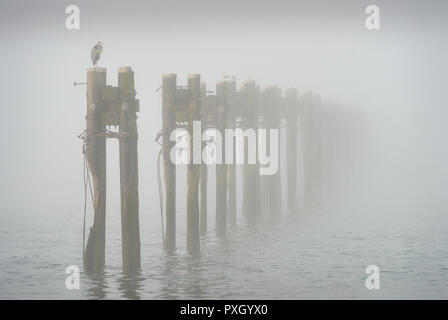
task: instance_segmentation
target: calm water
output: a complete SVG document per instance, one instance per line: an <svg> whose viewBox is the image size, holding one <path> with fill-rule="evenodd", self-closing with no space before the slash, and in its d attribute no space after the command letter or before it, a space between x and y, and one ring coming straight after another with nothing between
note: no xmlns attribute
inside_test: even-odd
<svg viewBox="0 0 448 320"><path fill-rule="evenodd" d="M181 218L178 225L178 250L171 256L162 251L159 212L141 212L142 235L142 272L138 277L128 278L121 273L121 248L119 212L110 212L107 229L106 271L104 277L94 279L81 273L81 289L69 291L65 287L65 266L72 264L82 266L81 251L82 218L79 213L69 212L36 215L26 219L17 214L2 214L0 222L0 298L39 299L91 299L95 298L118 299L122 298L161 299L243 299L247 298L266 299L286 299L331 298L341 299L416 298L448 298L448 259L446 223L429 219L418 219L422 215L369 210L352 209L298 214L294 216L284 214L276 221L265 219L256 228L241 224L229 231L226 239L216 239L213 230L202 241L202 256L194 260L186 254L184 224ZM365 286L365 267L372 263L381 268L381 290L367 290ZM186 216L180 211L179 217Z"/></svg>

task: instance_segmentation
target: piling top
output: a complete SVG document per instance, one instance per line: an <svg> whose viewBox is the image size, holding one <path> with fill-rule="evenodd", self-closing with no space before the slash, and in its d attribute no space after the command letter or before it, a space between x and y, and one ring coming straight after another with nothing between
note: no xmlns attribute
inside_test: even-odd
<svg viewBox="0 0 448 320"><path fill-rule="evenodd" d="M89 68L88 67L87 72L91 72L104 73L106 72L106 68L102 68L92 67L93 68Z"/></svg>
<svg viewBox="0 0 448 320"><path fill-rule="evenodd" d="M125 73L132 72L132 68L129 66L122 66L124 67L119 67L118 69L118 73Z"/></svg>
<svg viewBox="0 0 448 320"><path fill-rule="evenodd" d="M255 87L255 80L246 80L243 82L243 86L246 87Z"/></svg>
<svg viewBox="0 0 448 320"><path fill-rule="evenodd" d="M200 75L198 74L189 74L188 77L188 79L195 79L200 77Z"/></svg>
<svg viewBox="0 0 448 320"><path fill-rule="evenodd" d="M176 78L177 75L173 73L166 73L168 74L163 74L162 77L162 79L169 78Z"/></svg>
<svg viewBox="0 0 448 320"><path fill-rule="evenodd" d="M286 95L297 96L298 94L298 92L296 88L290 88L286 89L285 93Z"/></svg>
<svg viewBox="0 0 448 320"><path fill-rule="evenodd" d="M224 80L217 81L217 85L224 85L228 84L231 85L235 84L236 86L236 81L232 79L222 79Z"/></svg>

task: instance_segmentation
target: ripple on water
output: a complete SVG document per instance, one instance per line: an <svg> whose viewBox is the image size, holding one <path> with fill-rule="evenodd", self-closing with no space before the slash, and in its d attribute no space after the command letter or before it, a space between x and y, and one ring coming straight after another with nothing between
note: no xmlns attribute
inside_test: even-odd
<svg viewBox="0 0 448 320"><path fill-rule="evenodd" d="M447 298L448 268L448 253L443 243L447 243L447 235L442 227L419 225L419 232L398 224L391 225L386 221L370 221L366 224L357 213L320 213L315 215L298 215L292 218L285 215L274 221L268 219L255 228L240 225L236 228L230 228L227 238L223 240L214 236L213 230L201 240L202 254L197 260L186 255L184 236L178 239L179 246L175 254L164 254L160 244L160 235L144 229L142 224L142 271L133 277L121 273L121 235L119 231L119 216L110 222L114 234L108 234L106 258L108 264L102 276L94 276L81 273L81 291L70 291L65 289L65 266L71 264L82 265L79 242L79 224L65 224L66 228L60 231L56 226L46 231L43 224L14 224L16 230L0 231L0 298L101 299L230 299L263 298L267 299L332 298L346 299L355 298ZM378 292L372 293L365 289L365 266L376 263L381 269L382 287ZM7 250L3 249L6 243L13 244Z"/></svg>

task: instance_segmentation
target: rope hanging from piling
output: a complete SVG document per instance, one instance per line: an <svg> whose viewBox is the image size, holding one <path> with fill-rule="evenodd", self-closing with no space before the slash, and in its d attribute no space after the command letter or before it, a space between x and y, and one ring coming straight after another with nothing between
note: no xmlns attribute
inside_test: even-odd
<svg viewBox="0 0 448 320"><path fill-rule="evenodd" d="M84 205L83 224L83 230L82 249L83 256L84 258L85 250L85 227L86 215L87 197L87 193L86 174L86 162L85 157L84 155L83 168L83 173L84 191Z"/></svg>
<svg viewBox="0 0 448 320"><path fill-rule="evenodd" d="M161 129L157 134L155 140L161 147L158 155L157 164L157 177L159 194L160 210L161 217L161 221L162 239L163 247L165 250L165 238L164 230L163 209L163 193L161 180L160 165L160 159L163 153L164 148L162 143L158 142L163 133L163 129Z"/></svg>
<svg viewBox="0 0 448 320"><path fill-rule="evenodd" d="M158 157L157 164L157 176L158 180L159 198L160 205L161 219L161 224L162 236L163 248L165 248L165 240L164 229L163 210L163 193L161 183L160 163L160 159L163 153L163 146L160 150Z"/></svg>
<svg viewBox="0 0 448 320"><path fill-rule="evenodd" d="M86 224L87 202L87 187L89 188L92 202L94 205L94 197L90 177L90 170L88 165L87 154L87 147L88 137L85 130L77 137L83 140L83 167L83 172L84 194L84 201L83 224L83 234L82 247L83 259L85 252L85 236Z"/></svg>
<svg viewBox="0 0 448 320"><path fill-rule="evenodd" d="M157 178L159 195L160 209L161 224L163 249L165 249L165 232L164 228L163 207L163 202L164 204L163 196L163 192L161 174L161 169L160 160L165 151L166 153L167 151L165 146L159 141L162 136L164 132L163 128L162 130L161 128L156 135L155 140L161 147L158 155L157 162ZM208 145L214 142L214 137L209 137L210 138L205 141L206 145ZM176 138L177 141L184 138L185 134Z"/></svg>

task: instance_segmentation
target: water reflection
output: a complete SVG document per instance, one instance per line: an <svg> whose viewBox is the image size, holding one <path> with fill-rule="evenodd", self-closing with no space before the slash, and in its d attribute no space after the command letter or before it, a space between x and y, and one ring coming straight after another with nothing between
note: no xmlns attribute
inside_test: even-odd
<svg viewBox="0 0 448 320"><path fill-rule="evenodd" d="M106 279L106 274L103 270L103 272L97 273L89 273L85 272L84 274L87 278L89 284L87 290L86 288L87 299L104 299L106 296L106 292L107 294L108 287Z"/></svg>
<svg viewBox="0 0 448 320"><path fill-rule="evenodd" d="M130 273L122 273L119 279L119 289L122 298L131 299L141 299L139 292L143 287L143 281L146 279L142 275L140 270Z"/></svg>
<svg viewBox="0 0 448 320"><path fill-rule="evenodd" d="M421 276L408 268L409 262L417 254L430 257L434 260L445 257L443 248L436 245L444 232L431 230L425 231L425 241L431 241L434 249L428 253L419 244L423 243L423 237L416 237L414 231L400 224L394 225L385 224L373 225L375 214L355 215L349 216L336 212L330 213L302 214L298 216L283 214L279 217L266 217L256 226L239 225L229 229L226 239L216 237L211 233L201 239L201 256L193 257L188 255L185 246L180 245L174 253L168 254L160 247L148 247L142 256L142 271L135 274L122 274L121 256L113 256L102 274L83 274L82 287L87 289L81 292L82 298L93 299L243 299L255 297L259 299L338 298L372 298L372 294L363 291L365 266L373 260L384 267L384 279L401 290L383 288L377 297L415 297L411 290L415 285L405 280L410 278L419 280L419 288L426 291L418 296L443 296L443 288L432 282L432 279L446 279L446 273L442 263L436 266L418 265ZM396 270L409 270L406 279ZM428 278L428 267L433 274Z"/></svg>
<svg viewBox="0 0 448 320"><path fill-rule="evenodd" d="M202 285L201 268L201 256L194 257L187 255L178 255L174 253L168 253L163 256L163 261L160 272L161 291L158 298L163 299L175 299L185 295L192 298L203 298L205 295L204 285Z"/></svg>
<svg viewBox="0 0 448 320"><path fill-rule="evenodd" d="M85 283L87 284L86 295L86 299L98 299L115 298L114 295L116 291L113 284L118 282L118 292L120 298L129 299L141 299L141 293L144 286L145 276L144 278L140 270L132 273L126 273L122 272L117 275L115 269L112 273L105 272L103 269L103 272L97 273L84 273L83 277L88 280Z"/></svg>
<svg viewBox="0 0 448 320"><path fill-rule="evenodd" d="M175 299L178 294L177 289L178 291L177 282L177 275L178 263L181 258L174 253L167 253L163 258L163 263L161 266L161 278L160 278L162 285L160 296L161 299Z"/></svg>
<svg viewBox="0 0 448 320"><path fill-rule="evenodd" d="M202 284L202 269L203 265L201 260L201 256L194 257L186 256L185 259L185 263L187 271L186 278L186 285L185 289L186 293L193 299L197 299L202 298L205 294L205 289Z"/></svg>

